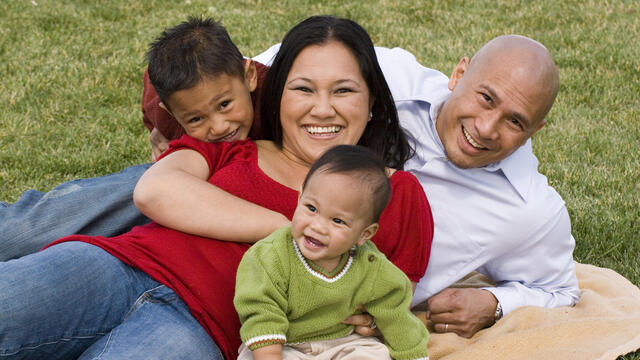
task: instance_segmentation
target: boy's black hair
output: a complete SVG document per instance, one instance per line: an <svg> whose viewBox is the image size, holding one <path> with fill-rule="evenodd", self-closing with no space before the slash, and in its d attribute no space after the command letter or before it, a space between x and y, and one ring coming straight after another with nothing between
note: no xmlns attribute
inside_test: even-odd
<svg viewBox="0 0 640 360"><path fill-rule="evenodd" d="M358 143L371 149L381 156L387 166L396 169L402 169L405 162L412 156L413 152L399 123L397 112L392 96L376 57L372 41L366 31L352 20L330 16L313 16L303 21L294 27L285 35L280 48L265 78L262 88L270 90L263 93L261 101L261 122L265 137L281 145L282 139L282 126L280 120L280 105L285 82L294 61L301 51L311 45L322 45L332 41L338 41L349 49L357 60L361 73L367 84L373 104L372 111L372 119L368 122L364 132Z"/></svg>
<svg viewBox="0 0 640 360"><path fill-rule="evenodd" d="M347 174L355 177L359 180L363 187L367 187L371 195L373 207L373 222L378 222L380 215L388 203L391 195L391 189L389 180L386 173L385 165L381 158L371 150L363 146L351 145L337 145L328 150L317 160L314 163L307 174L303 183L302 192L306 187L307 183L314 173L319 171L329 173Z"/></svg>
<svg viewBox="0 0 640 360"><path fill-rule="evenodd" d="M199 18L191 17L186 21L164 31L157 39L150 44L150 48L146 55L149 77L160 99L166 104L166 99L172 94L177 91L194 87L205 77L226 74L244 78L243 56L233 43L224 27L218 22L210 18Z"/></svg>

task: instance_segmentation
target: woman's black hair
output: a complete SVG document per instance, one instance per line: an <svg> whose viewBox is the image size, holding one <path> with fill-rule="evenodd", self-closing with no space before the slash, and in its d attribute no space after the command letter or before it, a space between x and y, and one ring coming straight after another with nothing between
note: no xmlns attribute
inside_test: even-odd
<svg viewBox="0 0 640 360"><path fill-rule="evenodd" d="M378 63L372 41L365 30L352 20L330 16L313 16L303 21L294 27L285 35L280 48L265 78L263 88L268 90L263 93L261 101L261 120L264 137L281 145L282 141L282 126L280 120L280 104L286 79L295 59L302 50L311 45L321 45L333 41L341 42L354 54L373 101L372 118L368 123L358 144L370 148L382 158L388 167L402 169L405 162L413 155L413 151L399 123L397 112L391 93Z"/></svg>

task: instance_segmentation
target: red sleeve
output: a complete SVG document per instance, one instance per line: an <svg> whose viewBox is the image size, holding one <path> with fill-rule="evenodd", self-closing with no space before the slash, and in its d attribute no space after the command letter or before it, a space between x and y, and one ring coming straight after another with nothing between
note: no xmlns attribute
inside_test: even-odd
<svg viewBox="0 0 640 360"><path fill-rule="evenodd" d="M249 140L230 142L222 142L208 143L197 140L185 134L178 140L171 141L169 147L158 159L158 161L170 154L176 151L187 149L195 150L201 154L205 159L209 167L210 176L228 163L230 159L248 158L252 156L257 152L255 144Z"/></svg>
<svg viewBox="0 0 640 360"><path fill-rule="evenodd" d="M171 140L180 138L185 132L173 116L159 106L161 101L149 79L148 70L145 70L143 77L142 109L144 125L151 131L155 126L164 137Z"/></svg>
<svg viewBox="0 0 640 360"><path fill-rule="evenodd" d="M429 260L433 234L433 220L430 206L422 187L416 178L410 173L403 171L396 171L391 178L392 195L389 203L381 215L379 223L380 227L378 233L374 236L373 241L381 252L408 276L411 281L417 282L424 276Z"/></svg>

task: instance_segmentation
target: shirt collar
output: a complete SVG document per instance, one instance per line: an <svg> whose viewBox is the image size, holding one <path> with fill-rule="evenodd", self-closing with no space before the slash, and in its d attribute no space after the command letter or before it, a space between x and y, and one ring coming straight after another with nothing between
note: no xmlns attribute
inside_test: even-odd
<svg viewBox="0 0 640 360"><path fill-rule="evenodd" d="M531 139L528 139L526 143L506 158L500 161L489 164L481 168L486 171L493 172L501 171L513 187L524 201L528 201L529 192L534 174L537 170L538 165L538 161L532 150ZM431 131L434 133L437 145L443 156L445 156L444 148L437 132L435 125L436 120L444 104L450 96L449 92L432 103L429 110Z"/></svg>

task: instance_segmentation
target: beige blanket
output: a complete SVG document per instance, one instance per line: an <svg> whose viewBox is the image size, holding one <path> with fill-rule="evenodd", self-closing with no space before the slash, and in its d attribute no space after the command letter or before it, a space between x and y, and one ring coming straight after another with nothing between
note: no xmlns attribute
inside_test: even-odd
<svg viewBox="0 0 640 360"><path fill-rule="evenodd" d="M574 307L547 309L535 307L524 307L510 313L490 328L480 331L472 339L466 339L451 333L445 334L437 334L431 331L428 347L431 360L471 359L475 360L496 359L615 359L619 356L640 349L640 289L612 270L589 265L575 263L581 294L579 303ZM465 279L461 284L465 286L476 287L486 284L486 279L478 274Z"/></svg>

